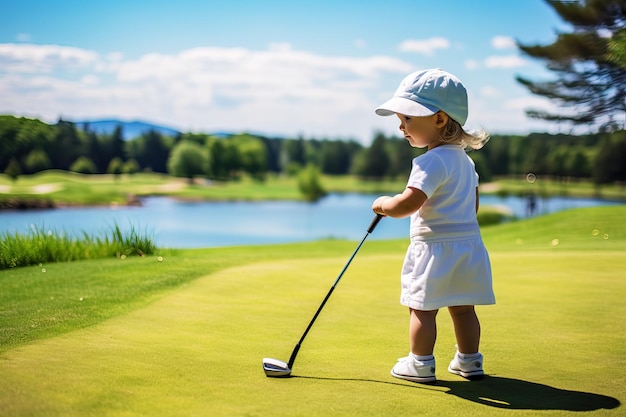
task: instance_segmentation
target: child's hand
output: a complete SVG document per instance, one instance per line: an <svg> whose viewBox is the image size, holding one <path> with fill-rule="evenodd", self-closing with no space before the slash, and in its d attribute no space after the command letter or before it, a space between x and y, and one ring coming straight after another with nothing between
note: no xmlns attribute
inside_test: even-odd
<svg viewBox="0 0 626 417"><path fill-rule="evenodd" d="M376 213L384 216L385 214L383 210L382 211L382 206L383 202L392 197L386 196L382 196L378 198L373 202L372 206L372 210Z"/></svg>

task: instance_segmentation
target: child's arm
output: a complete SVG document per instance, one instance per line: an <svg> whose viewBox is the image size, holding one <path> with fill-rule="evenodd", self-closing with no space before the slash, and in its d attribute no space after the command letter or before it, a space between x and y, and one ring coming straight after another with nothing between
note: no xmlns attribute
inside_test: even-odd
<svg viewBox="0 0 626 417"><path fill-rule="evenodd" d="M382 196L376 199L373 204L372 209L375 213L391 217L398 218L406 217L414 213L423 205L427 198L426 194L422 191L413 187L407 187L402 194L398 194L392 197L388 196Z"/></svg>

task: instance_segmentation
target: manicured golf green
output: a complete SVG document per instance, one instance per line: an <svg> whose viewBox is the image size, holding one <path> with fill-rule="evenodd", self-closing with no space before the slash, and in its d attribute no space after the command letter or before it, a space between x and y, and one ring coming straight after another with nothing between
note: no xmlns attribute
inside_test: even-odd
<svg viewBox="0 0 626 417"><path fill-rule="evenodd" d="M0 272L0 325L4 336L0 352L0 416L486 416L558 416L581 412L591 416L623 416L626 397L626 302L626 206L566 211L525 221L489 227L483 231L493 264L497 305L477 308L483 324L482 350L488 377L475 383L447 373L446 366L455 349L450 319L443 309L439 316L439 336L436 349L438 383L426 386L396 379L388 373L398 357L407 355L407 311L398 304L399 271L406 242L367 240L304 342L290 379L265 378L262 368L262 357L286 359L357 242L324 241L307 244L178 251L151 257L49 264L45 273L38 266Z"/></svg>

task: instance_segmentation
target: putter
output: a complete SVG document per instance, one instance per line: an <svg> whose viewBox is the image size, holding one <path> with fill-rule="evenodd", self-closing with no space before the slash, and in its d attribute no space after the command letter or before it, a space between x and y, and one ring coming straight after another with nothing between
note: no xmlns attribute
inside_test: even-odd
<svg viewBox="0 0 626 417"><path fill-rule="evenodd" d="M287 363L277 359L269 358L263 358L263 368L267 377L290 377L294 363L299 350L306 336L326 303L345 272L359 250L370 233L372 233L383 216L378 213L369 226L366 233L339 274L332 286L327 294L298 342L295 346Z"/></svg>

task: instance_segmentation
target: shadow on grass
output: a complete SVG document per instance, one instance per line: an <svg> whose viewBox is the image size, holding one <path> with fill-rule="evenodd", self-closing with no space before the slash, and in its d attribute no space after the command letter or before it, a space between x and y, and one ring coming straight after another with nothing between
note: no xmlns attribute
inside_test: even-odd
<svg viewBox="0 0 626 417"><path fill-rule="evenodd" d="M300 376L294 376L294 378L304 378L324 380L367 382L402 386L441 392L480 404L496 408L518 410L553 410L576 411L593 411L601 409L615 409L621 405L620 401L615 398L599 394L561 389L538 383L509 378L494 376L486 376L480 381L447 381L439 380L432 384L415 384L354 378L331 378ZM448 391L442 391L436 387L448 388Z"/></svg>

